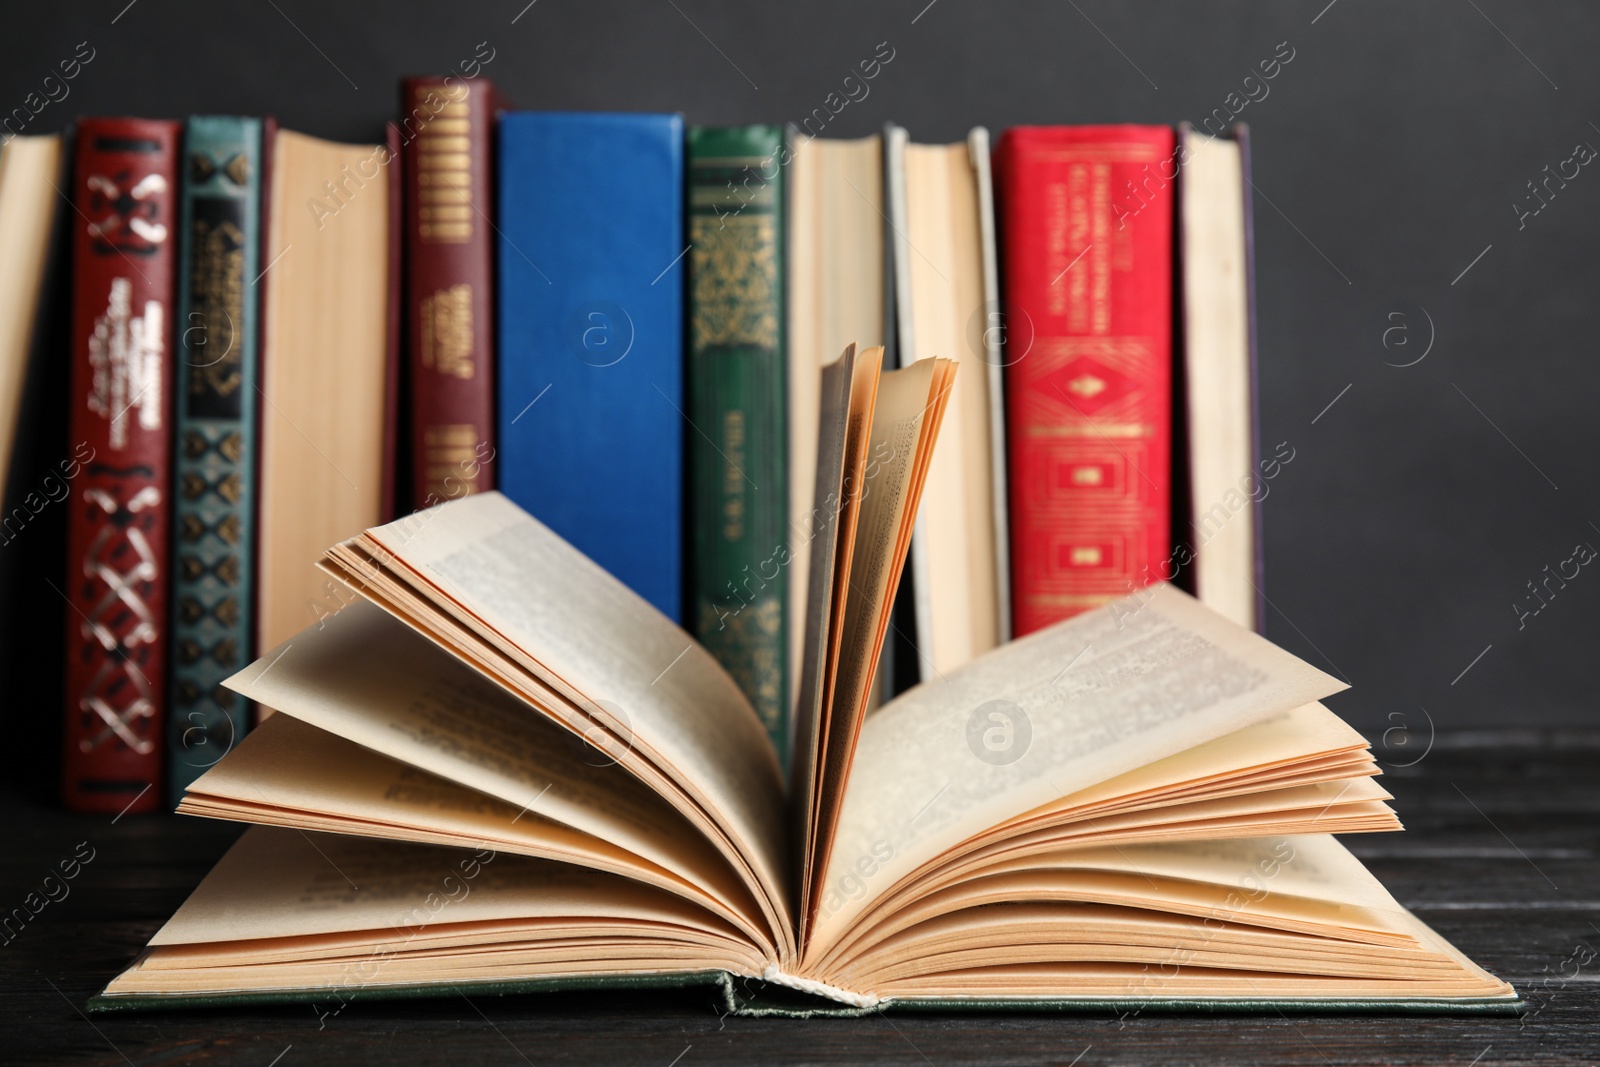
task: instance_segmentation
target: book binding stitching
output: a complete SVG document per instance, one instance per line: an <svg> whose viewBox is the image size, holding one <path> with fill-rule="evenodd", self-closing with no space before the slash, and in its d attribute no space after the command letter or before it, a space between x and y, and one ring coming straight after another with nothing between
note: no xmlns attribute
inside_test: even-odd
<svg viewBox="0 0 1600 1067"><path fill-rule="evenodd" d="M764 981L839 1002L861 1009L871 1009L879 1006L882 999L874 995L857 993L816 980L790 975L780 971L775 964L769 964L759 977Z"/></svg>

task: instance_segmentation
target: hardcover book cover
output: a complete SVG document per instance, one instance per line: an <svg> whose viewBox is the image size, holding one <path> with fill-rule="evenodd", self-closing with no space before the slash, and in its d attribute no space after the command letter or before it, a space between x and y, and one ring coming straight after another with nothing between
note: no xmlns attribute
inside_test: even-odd
<svg viewBox="0 0 1600 1067"><path fill-rule="evenodd" d="M789 725L788 632L787 503L785 313L783 262L783 129L777 125L690 128L688 135L688 216L690 255L688 418L707 435L688 435L691 544L692 631L733 677L753 705L787 766Z"/></svg>
<svg viewBox="0 0 1600 1067"><path fill-rule="evenodd" d="M388 164L398 154L398 134L392 124L383 144L345 144L268 127L259 289L261 313L259 511L256 588L256 640L267 646L340 609L343 593L315 570L307 543L326 540L390 515L393 511L400 317L399 168Z"/></svg>
<svg viewBox="0 0 1600 1067"><path fill-rule="evenodd" d="M61 750L63 673L61 637L71 610L64 598L66 524L73 484L92 454L85 442L68 442L68 410L69 246L79 220L61 193L71 189L74 138L70 132L14 137L0 147L0 234L7 235L0 256L0 364L0 421L8 438L3 514L0 518L0 620L9 637L0 647L0 690L29 693L30 702L14 702L6 733L11 760L4 773L15 794L51 798L60 795L61 763L48 755Z"/></svg>
<svg viewBox="0 0 1600 1067"><path fill-rule="evenodd" d="M889 243L897 294L895 304L899 361L904 367L929 354L955 359L962 368L952 389L951 414L934 454L909 561L914 612L911 672L917 682L932 681L1009 639L1010 618L1006 510L1004 420L999 297L988 130L978 126L965 141L942 145L912 143L906 130L893 125L885 132L889 214L894 226Z"/></svg>
<svg viewBox="0 0 1600 1067"><path fill-rule="evenodd" d="M1161 175L1174 153L1174 131L1169 127L1109 126L1103 127L1019 127L1004 132L996 161L1007 322L1006 375L1014 634L1019 637L1170 576L1170 487L1173 182Z"/></svg>
<svg viewBox="0 0 1600 1067"><path fill-rule="evenodd" d="M1250 416L1253 456L1258 470L1261 462L1258 336L1256 322L1256 274L1253 200L1251 135L1247 123L1235 123L1230 134L1239 146L1244 187L1241 191L1244 228L1245 286L1250 383ZM1255 631L1265 635L1268 603L1265 593L1264 513L1263 500L1254 501L1253 514L1256 536L1253 570L1257 597L1256 606Z"/></svg>
<svg viewBox="0 0 1600 1067"><path fill-rule="evenodd" d="M810 543L827 524L828 503L815 498L818 427L822 409L822 372L852 344L860 351L883 345L887 353L893 343L893 280L886 242L891 229L886 198L884 138L881 133L855 139L813 138L792 125L788 135L786 255L787 317L790 588L799 592L810 588ZM806 602L799 594L790 602L790 676L802 678ZM879 663L878 679L892 679L892 664Z"/></svg>
<svg viewBox="0 0 1600 1067"><path fill-rule="evenodd" d="M1263 633L1266 612L1261 527L1264 500L1285 456L1263 457L1259 433L1248 127L1237 123L1216 139L1180 123L1178 171L1178 257L1182 289L1177 320L1181 356L1175 363L1174 544L1187 545L1187 566L1180 568L1178 581L1205 602L1240 624Z"/></svg>
<svg viewBox="0 0 1600 1067"><path fill-rule="evenodd" d="M159 807L167 675L172 351L176 185L181 128L176 122L95 118L78 124L71 198L74 205L70 439L93 450L69 497L66 592L71 608L67 615L63 797L68 808L85 812L150 811Z"/></svg>
<svg viewBox="0 0 1600 1067"><path fill-rule="evenodd" d="M675 621L683 619L683 451L687 424L683 383L683 283L688 249L683 234L683 126L677 115L525 112L504 114L500 124L498 281L501 356L497 463L501 490Z"/></svg>
<svg viewBox="0 0 1600 1067"><path fill-rule="evenodd" d="M497 96L487 79L415 77L402 82L401 148L405 251L405 322L409 387L411 505L421 509L465 494L495 488L494 465L484 457L492 454L495 358L493 305L492 154Z"/></svg>
<svg viewBox="0 0 1600 1067"><path fill-rule="evenodd" d="M177 805L186 786L228 752L250 727L250 704L220 684L253 656L255 542L257 507L259 287L251 283L260 272L263 121L222 115L189 118L184 143L177 302L175 418L175 472L172 643L167 789L168 807Z"/></svg>
<svg viewBox="0 0 1600 1067"><path fill-rule="evenodd" d="M33 136L14 136L0 143L0 231L8 244L0 258L0 500L8 499L6 491L18 439L36 325L48 301L52 243L60 208L59 186L63 146L60 134ZM0 547L9 541L15 530L0 527Z"/></svg>
<svg viewBox="0 0 1600 1067"><path fill-rule="evenodd" d="M1008 470L1006 457L1003 328L1004 317L999 276L999 257L991 144L987 128L978 127L969 132L968 141L978 190L980 235L984 289L987 296L979 334L975 339L970 325L967 342L982 353L988 385L992 500L998 609L998 640L1002 644L1012 639L1012 621Z"/></svg>

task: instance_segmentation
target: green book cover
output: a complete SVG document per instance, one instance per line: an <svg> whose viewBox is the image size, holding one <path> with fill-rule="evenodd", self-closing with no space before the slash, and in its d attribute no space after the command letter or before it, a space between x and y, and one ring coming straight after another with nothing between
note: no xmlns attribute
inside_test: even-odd
<svg viewBox="0 0 1600 1067"><path fill-rule="evenodd" d="M736 127L692 127L687 134L688 229L690 242L688 416L698 433L689 435L691 625L697 637L739 684L760 715L778 751L781 765L787 765L789 720L787 524L786 385L782 128L774 124Z"/></svg>
<svg viewBox="0 0 1600 1067"><path fill-rule="evenodd" d="M338 986L294 988L255 992L227 991L181 995L94 995L86 1004L91 1014L201 1008L232 1008L308 1004L322 1022L337 1016L353 1001L409 1000L463 995L464 989L476 996L526 995L567 992L625 995L643 990L704 988L712 1010L745 1017L855 1017L884 1012L1015 1012L1061 1014L1166 1014L1170 1013L1263 1014L1270 1012L1414 1015L1517 1015L1526 1011L1526 1002L1514 994L1500 997L1168 997L1164 998L1098 997L907 997L862 1004L843 1003L757 978L721 970L676 973L492 980L463 980L405 985L346 983Z"/></svg>
<svg viewBox="0 0 1600 1067"><path fill-rule="evenodd" d="M256 501L258 287L261 205L262 121L256 118L192 117L186 125L176 340L178 359L174 408L176 455L171 700L168 722L168 801L175 807L188 785L236 745L250 725L251 705L220 683L254 658L252 635Z"/></svg>

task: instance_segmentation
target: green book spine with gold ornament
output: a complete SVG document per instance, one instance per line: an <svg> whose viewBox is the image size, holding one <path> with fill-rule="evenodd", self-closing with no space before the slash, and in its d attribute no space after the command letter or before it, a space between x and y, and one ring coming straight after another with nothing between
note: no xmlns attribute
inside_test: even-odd
<svg viewBox="0 0 1600 1067"><path fill-rule="evenodd" d="M788 658L789 559L786 400L783 129L775 125L691 128L687 134L688 239L690 243L688 417L699 433L689 434L690 624L696 636L734 678L759 713L779 753L780 765L787 765L791 697Z"/></svg>

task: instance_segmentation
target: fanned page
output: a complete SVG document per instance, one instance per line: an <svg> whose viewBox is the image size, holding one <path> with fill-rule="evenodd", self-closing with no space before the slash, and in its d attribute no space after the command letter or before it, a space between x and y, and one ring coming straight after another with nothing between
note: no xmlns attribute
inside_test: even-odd
<svg viewBox="0 0 1600 1067"><path fill-rule="evenodd" d="M626 770L371 604L359 602L295 638L230 681L237 691L298 721L286 729L273 717L191 787L180 811L347 832L494 846L630 874L697 900L750 930L757 943L772 944L754 895L694 825ZM397 787L408 768L473 791L479 803L500 801L474 821L455 813L463 804L433 790L436 811L395 802L418 792Z"/></svg>
<svg viewBox="0 0 1600 1067"><path fill-rule="evenodd" d="M660 794L694 824L740 873L761 906L771 937L785 954L793 936L785 887L783 790L775 754L757 716L731 679L693 639L607 573L498 493L485 492L373 530L329 553L329 569L396 618L529 705L525 714L546 716L579 736ZM298 639L285 645L280 660L270 655L239 676L241 692L278 671L297 651Z"/></svg>
<svg viewBox="0 0 1600 1067"><path fill-rule="evenodd" d="M178 810L183 813L288 827L447 845L480 847L559 860L627 876L691 899L750 931L751 940L762 940L759 913L736 877L682 819L655 798L653 805L630 804L629 787L613 792L583 779L549 782L551 791L572 789L573 799L594 809L620 844L371 750L286 715L276 715L261 725L202 789L191 789ZM727 900L747 901L742 911L729 906Z"/></svg>
<svg viewBox="0 0 1600 1067"><path fill-rule="evenodd" d="M856 932L871 928L930 895L1028 858L1071 847L1307 833L1348 833L1399 830L1399 822L1385 802L1390 796L1371 779L1378 772L1364 739L1320 705L1313 703L1083 789L987 829L942 852L890 885L877 878L877 864L893 847L887 840L876 844L874 856L861 860L824 894L822 907L829 912L872 889L872 903L853 922Z"/></svg>
<svg viewBox="0 0 1600 1067"><path fill-rule="evenodd" d="M837 658L841 594L837 574L848 567L860 494L844 492L847 485L859 486L865 463L866 431L881 369L882 348L870 348L859 357L853 344L821 371L820 416L812 515L804 523L811 541L799 555L808 557L804 649L797 695L790 786L791 861L802 880L809 869L810 834L815 822L815 782L826 709L833 685Z"/></svg>
<svg viewBox="0 0 1600 1067"><path fill-rule="evenodd" d="M991 997L1021 1002L1275 1000L1298 997L1383 1001L1455 997L1515 1002L1512 988L1471 963L1399 905L1337 841L1325 834L1064 850L1031 860L902 910L858 936L851 950L812 972L820 980L882 1000L954 998L963 1004Z"/></svg>
<svg viewBox="0 0 1600 1067"><path fill-rule="evenodd" d="M824 908L810 937L806 959L826 950L872 902L905 875L972 836L1093 784L1189 749L1343 689L1344 684L1200 606L1185 594L1164 585L1013 642L938 681L919 686L882 709L865 724L840 814L837 836L821 886L835 892L833 909ZM864 858L874 870L865 892L844 879L858 876Z"/></svg>
<svg viewBox="0 0 1600 1067"><path fill-rule="evenodd" d="M245 833L152 941L149 951L107 987L107 996L170 995L175 987L189 993L304 991L334 1012L369 988L534 979L548 976L630 974L718 969L758 974L763 960L738 930L679 897L613 874L483 849L439 848L256 826ZM581 944L586 957L579 966L572 963L572 945Z"/></svg>
<svg viewBox="0 0 1600 1067"><path fill-rule="evenodd" d="M813 701L818 727L809 728L812 708L802 708L801 721L809 724L800 744L803 761L814 761L801 876L801 912L807 917L814 908L817 880L826 856L840 800L889 623L892 596L905 561L920 495L955 371L953 362L929 358L904 369L878 374L874 389L862 377L870 378L881 361L881 349L869 349L867 375L855 371L843 470L837 498L845 503L835 527L836 543L820 699Z"/></svg>

